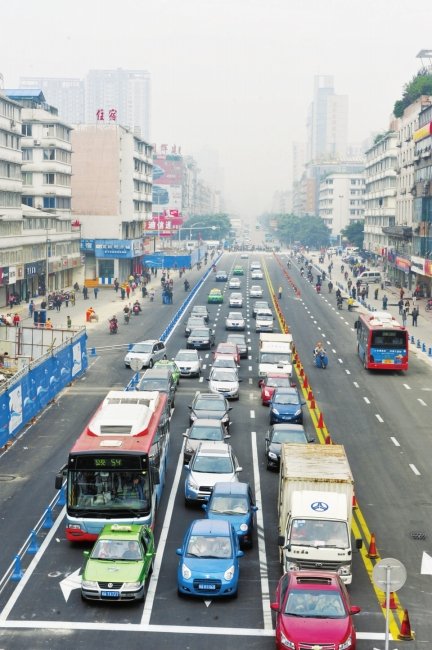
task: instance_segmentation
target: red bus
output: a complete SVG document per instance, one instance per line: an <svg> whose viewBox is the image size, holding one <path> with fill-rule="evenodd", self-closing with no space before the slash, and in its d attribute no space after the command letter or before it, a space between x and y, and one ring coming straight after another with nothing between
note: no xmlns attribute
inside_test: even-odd
<svg viewBox="0 0 432 650"><path fill-rule="evenodd" d="M66 536L69 541L94 541L106 523L139 524L153 525L165 478L169 443L169 412L166 394L154 391L110 391L107 395L70 451L67 463L56 476L56 488L61 489L65 475L67 479L66 502L67 519Z"/></svg>
<svg viewBox="0 0 432 650"><path fill-rule="evenodd" d="M408 370L408 356L409 344L408 331L389 313L385 311L361 314L355 324L357 335L357 348L359 356L366 369L392 370Z"/></svg>

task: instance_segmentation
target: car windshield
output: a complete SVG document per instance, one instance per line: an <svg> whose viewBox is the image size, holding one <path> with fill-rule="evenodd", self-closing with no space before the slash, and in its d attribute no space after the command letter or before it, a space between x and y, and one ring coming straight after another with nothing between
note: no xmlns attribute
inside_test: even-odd
<svg viewBox="0 0 432 650"><path fill-rule="evenodd" d="M241 313L239 312L230 312L228 315L228 319L241 320L243 320L243 317Z"/></svg>
<svg viewBox="0 0 432 650"><path fill-rule="evenodd" d="M229 354L233 355L236 353L236 349L232 346L230 345L224 346L226 345L219 345L217 349L217 353L225 354Z"/></svg>
<svg viewBox="0 0 432 650"><path fill-rule="evenodd" d="M211 501L210 512L237 515L244 515L248 513L248 502L245 496L236 496L229 495L225 496L214 496Z"/></svg>
<svg viewBox="0 0 432 650"><path fill-rule="evenodd" d="M237 367L234 359L233 358L227 359L222 358L217 358L214 362L213 364L213 368L232 368L236 369Z"/></svg>
<svg viewBox="0 0 432 650"><path fill-rule="evenodd" d="M217 536L191 535L186 551L186 556L189 557L212 558L220 558L220 559L232 557L232 551L230 538L223 536Z"/></svg>
<svg viewBox="0 0 432 650"><path fill-rule="evenodd" d="M299 404L299 399L297 395L298 394L292 393L294 394L286 393L280 393L276 392L273 401L275 403L283 405L295 405Z"/></svg>
<svg viewBox="0 0 432 650"><path fill-rule="evenodd" d="M197 355L191 352L181 352L176 355L175 360L179 362L190 361L197 361Z"/></svg>
<svg viewBox="0 0 432 650"><path fill-rule="evenodd" d="M152 352L153 348L153 344L149 343L139 343L132 346L131 352L136 353L148 353Z"/></svg>
<svg viewBox="0 0 432 650"><path fill-rule="evenodd" d="M305 519L294 519L290 533L290 541L292 544L321 547L324 546L343 548L348 548L349 546L347 527L346 523L342 521Z"/></svg>
<svg viewBox="0 0 432 650"><path fill-rule="evenodd" d="M258 312L257 314L257 318L258 320L269 321L273 321L273 316L270 314L262 313Z"/></svg>
<svg viewBox="0 0 432 650"><path fill-rule="evenodd" d="M290 386L290 382L288 377L284 378L268 378L266 384L267 386L272 387L288 387Z"/></svg>
<svg viewBox="0 0 432 650"><path fill-rule="evenodd" d="M207 313L207 309L208 308L204 307L195 306L192 310L192 315L194 314L198 316L198 315L205 316Z"/></svg>
<svg viewBox="0 0 432 650"><path fill-rule="evenodd" d="M166 392L168 389L168 384L166 379L160 378L162 379L154 378L143 378L139 385L139 390L152 391L159 391Z"/></svg>
<svg viewBox="0 0 432 650"><path fill-rule="evenodd" d="M192 468L194 472L204 473L225 474L232 474L234 470L232 460L230 456L217 456L213 455L209 456L202 454L198 454L195 458Z"/></svg>
<svg viewBox="0 0 432 650"><path fill-rule="evenodd" d="M314 590L301 589L290 591L287 599L284 614L289 615L310 618L343 618L347 616L342 598L339 592L332 590Z"/></svg>
<svg viewBox="0 0 432 650"><path fill-rule="evenodd" d="M206 440L219 441L223 440L223 435L219 426L208 426L194 425L191 429L188 438L196 440Z"/></svg>
<svg viewBox="0 0 432 650"><path fill-rule="evenodd" d="M142 554L141 549L137 541L117 540L109 540L103 539L97 541L91 553L91 558L101 560L142 560Z"/></svg>
<svg viewBox="0 0 432 650"><path fill-rule="evenodd" d="M406 332L401 332L389 330L385 330L381 331L373 331L372 336L371 347L375 347L387 349L406 349Z"/></svg>
<svg viewBox="0 0 432 650"><path fill-rule="evenodd" d="M207 329L193 329L191 333L192 338L193 337L196 337L209 338L209 330Z"/></svg>
<svg viewBox="0 0 432 650"><path fill-rule="evenodd" d="M269 352L262 352L260 358L260 363L281 364L291 364L291 354L284 354L273 352L275 353Z"/></svg>
<svg viewBox="0 0 432 650"><path fill-rule="evenodd" d="M237 381L237 377L235 373L231 372L228 370L219 369L215 369L211 374L211 378L213 381L228 382L233 382Z"/></svg>
<svg viewBox="0 0 432 650"><path fill-rule="evenodd" d="M262 290L260 286L258 285L254 285L251 287L251 291L257 291L261 292Z"/></svg>
<svg viewBox="0 0 432 650"><path fill-rule="evenodd" d="M239 345L244 346L246 345L246 341L244 337L242 336L229 335L228 338L231 343Z"/></svg>
<svg viewBox="0 0 432 650"><path fill-rule="evenodd" d="M269 309L269 306L267 302L261 301L256 301L254 307L255 311L259 310L260 309Z"/></svg>
<svg viewBox="0 0 432 650"><path fill-rule="evenodd" d="M188 327L189 326L203 325L204 321L204 318L202 317L197 317L195 318L190 318L187 323Z"/></svg>
<svg viewBox="0 0 432 650"><path fill-rule="evenodd" d="M292 443L302 443L307 442L304 431L274 430L271 439L272 443L283 443L287 442Z"/></svg>
<svg viewBox="0 0 432 650"><path fill-rule="evenodd" d="M199 410L218 411L225 412L226 408L225 404L223 400L215 399L207 399L199 399L196 403L194 409Z"/></svg>
<svg viewBox="0 0 432 650"><path fill-rule="evenodd" d="M232 293L230 297L230 299L236 299L234 300L241 299L242 299L242 295L239 293Z"/></svg>

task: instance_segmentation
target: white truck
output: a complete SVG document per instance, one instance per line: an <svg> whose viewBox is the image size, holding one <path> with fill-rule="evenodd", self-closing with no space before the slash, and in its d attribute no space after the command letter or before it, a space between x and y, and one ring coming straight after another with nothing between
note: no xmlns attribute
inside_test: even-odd
<svg viewBox="0 0 432 650"><path fill-rule="evenodd" d="M259 341L259 354L258 359L260 381L270 373L286 374L292 377L292 360L293 338L291 334L269 333L261 333Z"/></svg>
<svg viewBox="0 0 432 650"><path fill-rule="evenodd" d="M353 478L344 447L340 445L283 444L281 452L278 507L279 511L279 535L278 542L284 571L303 570L313 570L334 571L338 573L345 584L352 584L352 560L351 527L354 486ZM356 540L356 549L362 548L362 540Z"/></svg>

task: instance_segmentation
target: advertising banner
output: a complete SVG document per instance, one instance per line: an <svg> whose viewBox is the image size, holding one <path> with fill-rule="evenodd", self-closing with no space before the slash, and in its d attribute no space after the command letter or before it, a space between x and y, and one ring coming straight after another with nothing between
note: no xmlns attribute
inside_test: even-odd
<svg viewBox="0 0 432 650"><path fill-rule="evenodd" d="M152 198L154 209L158 212L157 206L161 206L161 210L168 209L174 209L181 210L182 202L183 157L179 155L159 155L153 157L153 187Z"/></svg>

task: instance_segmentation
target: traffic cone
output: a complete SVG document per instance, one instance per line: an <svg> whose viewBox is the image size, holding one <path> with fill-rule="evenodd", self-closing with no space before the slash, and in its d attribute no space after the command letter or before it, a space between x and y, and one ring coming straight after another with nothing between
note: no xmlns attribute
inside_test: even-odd
<svg viewBox="0 0 432 650"><path fill-rule="evenodd" d="M353 494L352 501L352 509L357 509L358 507L358 506L355 494Z"/></svg>
<svg viewBox="0 0 432 650"><path fill-rule="evenodd" d="M391 591L389 597L389 609L394 610L395 610L398 608L396 603L395 600L395 596L394 592ZM383 599L385 600L381 603L381 607L386 608L386 598Z"/></svg>
<svg viewBox="0 0 432 650"><path fill-rule="evenodd" d="M378 556L376 545L375 534L371 532L371 537L369 546L369 550L367 556L372 559L376 559Z"/></svg>
<svg viewBox="0 0 432 650"><path fill-rule="evenodd" d="M305 374L304 378L303 387L306 389L308 389L309 386L307 377Z"/></svg>
<svg viewBox="0 0 432 650"><path fill-rule="evenodd" d="M313 396L312 390L310 389L308 393L308 398L307 396L308 401L312 401L314 399Z"/></svg>
<svg viewBox="0 0 432 650"><path fill-rule="evenodd" d="M330 434L327 434L325 437L325 443L326 445L330 445L333 444L332 441Z"/></svg>
<svg viewBox="0 0 432 650"><path fill-rule="evenodd" d="M303 377L304 375L304 370L302 367L300 370L300 376Z"/></svg>
<svg viewBox="0 0 432 650"><path fill-rule="evenodd" d="M411 627L407 609L405 609L401 626L400 632L397 639L404 640L411 640L415 638L411 630Z"/></svg>
<svg viewBox="0 0 432 650"><path fill-rule="evenodd" d="M323 429L324 427L323 415L321 411L319 415L317 427L320 429Z"/></svg>
<svg viewBox="0 0 432 650"><path fill-rule="evenodd" d="M316 407L315 401L312 397L312 400L310 402L310 409L315 409Z"/></svg>

